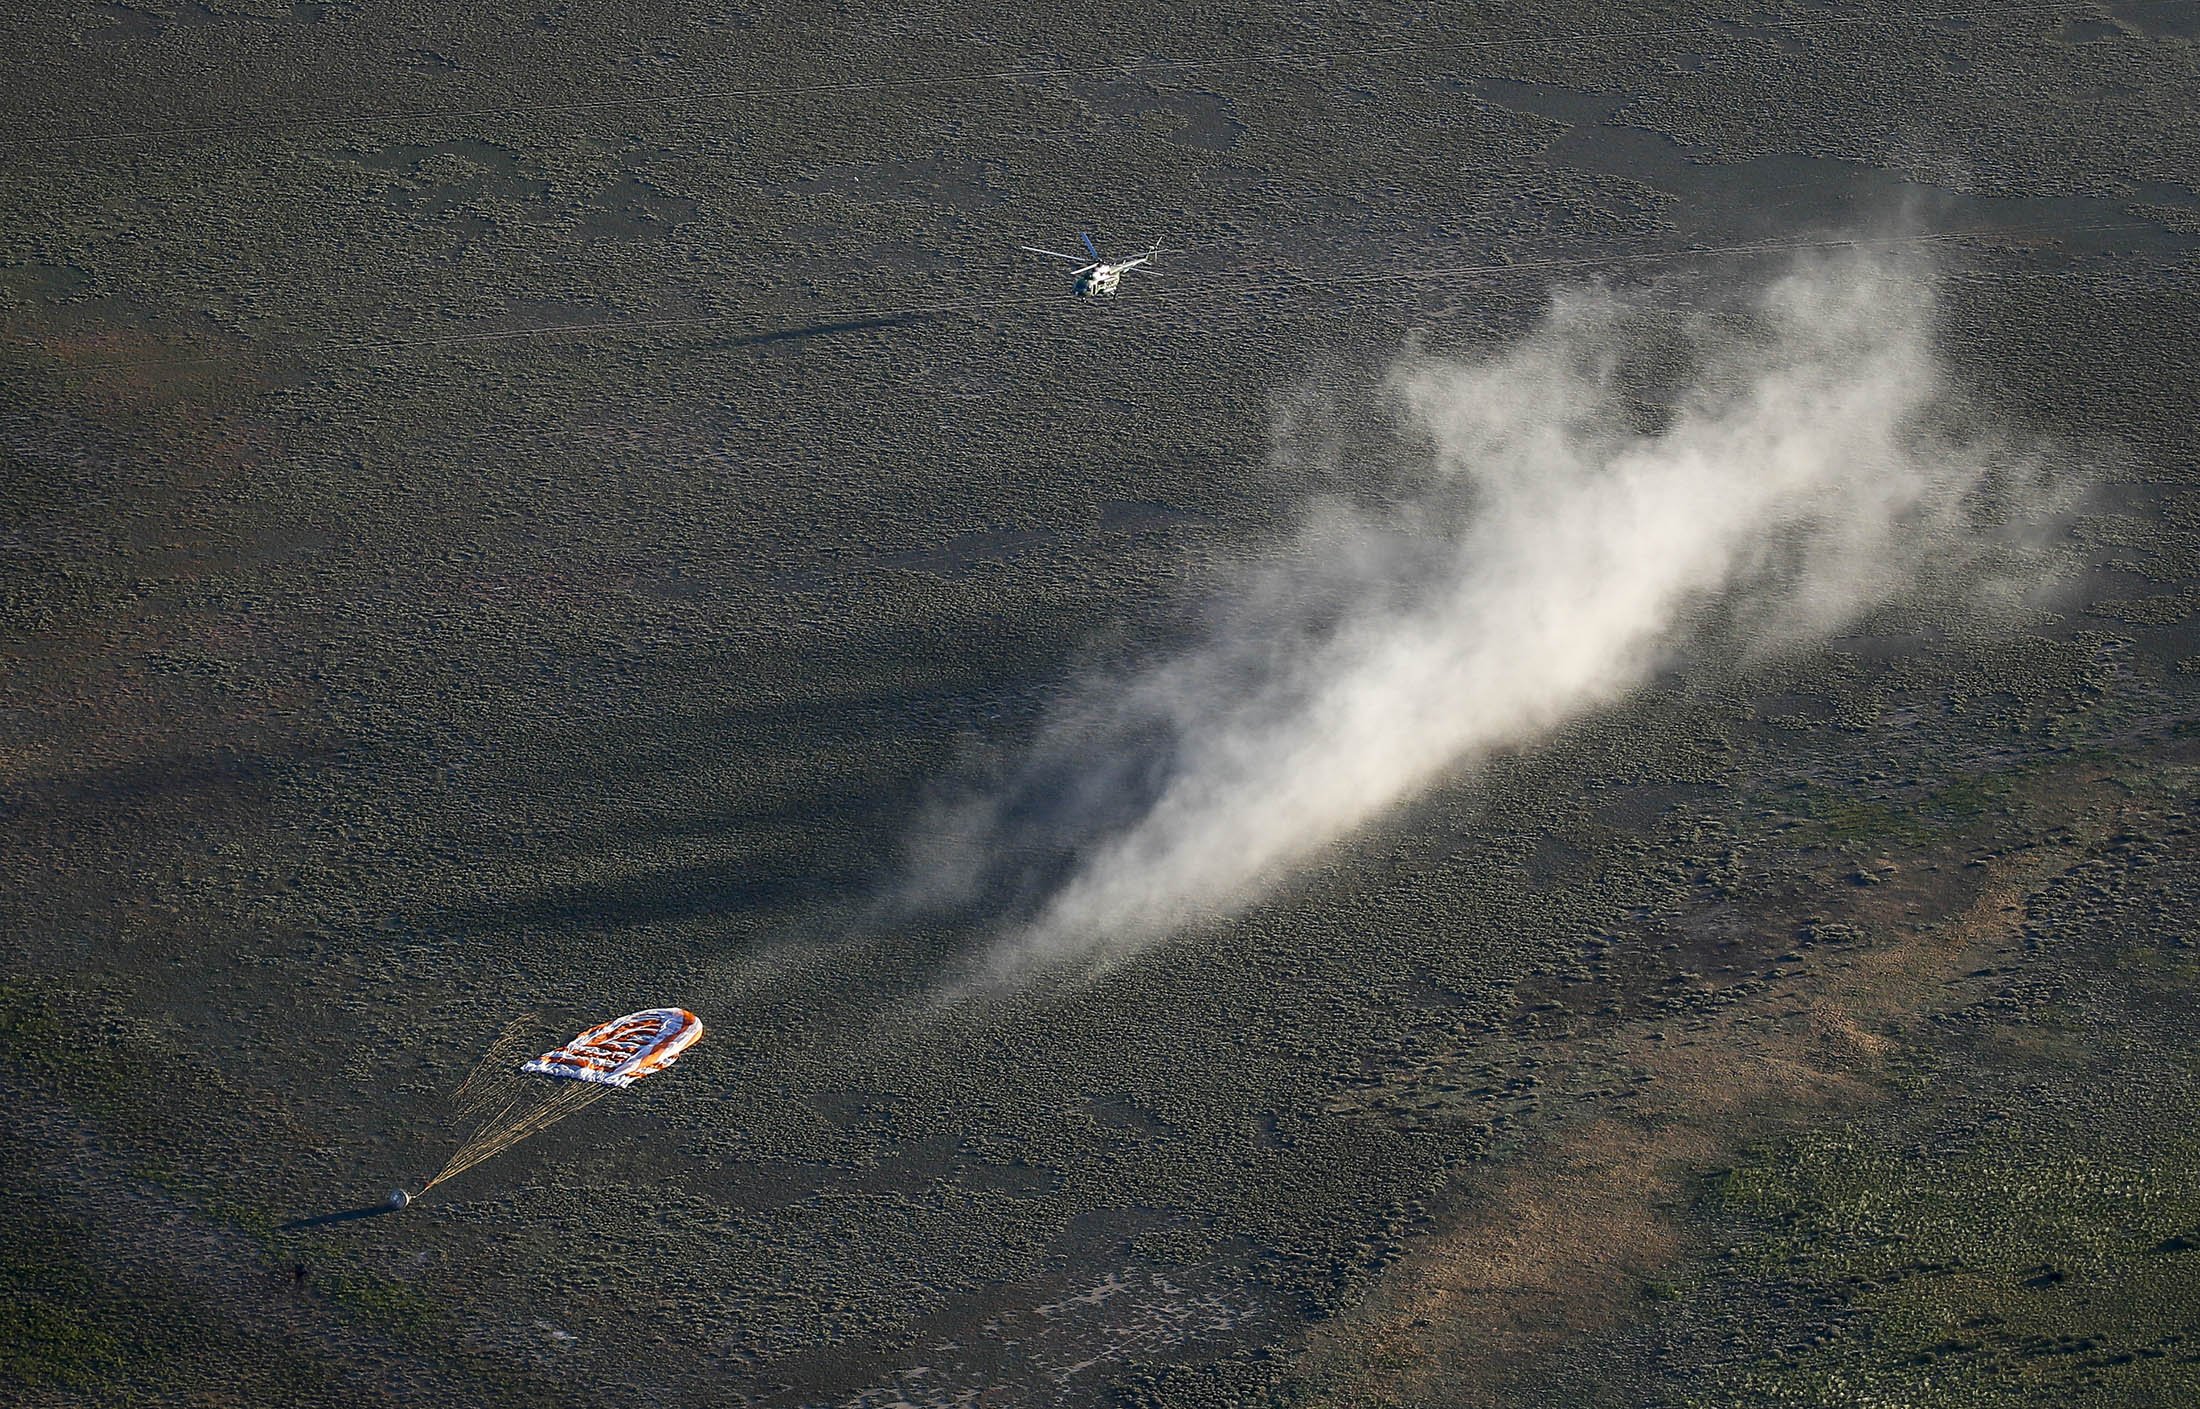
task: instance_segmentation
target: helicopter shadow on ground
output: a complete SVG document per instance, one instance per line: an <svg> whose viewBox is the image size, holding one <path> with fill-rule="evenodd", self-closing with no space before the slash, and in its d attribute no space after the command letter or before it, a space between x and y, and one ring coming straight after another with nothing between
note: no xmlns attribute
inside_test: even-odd
<svg viewBox="0 0 2200 1409"><path fill-rule="evenodd" d="M928 321L934 315L918 313L856 318L787 327L719 339L716 344L723 348L759 347L895 329Z"/></svg>

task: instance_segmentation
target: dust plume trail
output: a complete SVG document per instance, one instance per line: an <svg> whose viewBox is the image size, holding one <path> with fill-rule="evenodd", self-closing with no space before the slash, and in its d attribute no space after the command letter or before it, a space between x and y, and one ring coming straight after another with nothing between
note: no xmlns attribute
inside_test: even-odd
<svg viewBox="0 0 2200 1409"><path fill-rule="evenodd" d="M1929 282L1920 269L1861 256L1806 262L1730 310L1655 321L1597 290L1565 292L1517 344L1465 360L1409 352L1391 368L1383 388L1397 442L1344 469L1383 480L1382 503L1329 502L1213 606L1200 638L1161 660L1073 690L1000 782L933 810L910 846L915 903L988 916L1005 926L980 966L990 979L1117 955L1255 900L1317 852L1481 756L1533 742L1691 655L1736 655L1808 645L1920 582L1973 564L2037 468L1968 422L1935 357ZM1665 367L1649 407L1642 392L1644 365Z"/></svg>

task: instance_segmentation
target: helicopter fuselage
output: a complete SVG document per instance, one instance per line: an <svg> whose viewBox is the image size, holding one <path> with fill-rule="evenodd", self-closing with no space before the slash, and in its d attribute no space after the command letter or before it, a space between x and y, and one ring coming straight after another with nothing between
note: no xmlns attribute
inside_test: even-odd
<svg viewBox="0 0 2200 1409"><path fill-rule="evenodd" d="M1149 264L1162 252L1158 244L1146 253L1130 258L1112 261L1103 259L1088 233L1079 236L1087 254L1083 256L1027 245L1020 247L1027 252L1079 265L1072 273L1074 294L1083 297L1097 297L1118 293L1124 273Z"/></svg>
<svg viewBox="0 0 2200 1409"><path fill-rule="evenodd" d="M1112 295L1119 291L1123 268L1102 263L1080 277L1074 289L1079 296L1092 297Z"/></svg>

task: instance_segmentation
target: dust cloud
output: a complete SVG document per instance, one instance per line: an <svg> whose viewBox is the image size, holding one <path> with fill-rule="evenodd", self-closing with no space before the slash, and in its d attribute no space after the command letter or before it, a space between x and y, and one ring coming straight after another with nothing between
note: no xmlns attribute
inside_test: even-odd
<svg viewBox="0 0 2200 1409"><path fill-rule="evenodd" d="M999 777L931 810L911 844L912 902L982 915L997 937L977 963L987 982L1121 955L1256 900L1329 845L1493 751L1529 745L1573 719L1617 702L1657 672L1809 646L1931 578L1989 580L1983 557L1997 526L2019 517L2038 463L1979 425L1954 393L1936 355L1929 271L1859 256L1806 263L1715 311L1655 314L1594 288L1559 293L1538 324L1510 345L1463 358L1409 350L1390 369L1378 394L1394 436L1364 477L1377 492L1325 497L1306 511L1302 526L1214 598L1194 639L1163 657L1076 687ZM1296 455L1353 454L1284 433L1278 455Z"/></svg>

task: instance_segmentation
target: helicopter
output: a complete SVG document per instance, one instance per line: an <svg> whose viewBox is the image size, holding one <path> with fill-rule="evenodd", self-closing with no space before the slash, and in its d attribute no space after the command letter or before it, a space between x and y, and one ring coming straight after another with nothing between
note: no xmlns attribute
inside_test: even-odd
<svg viewBox="0 0 2200 1409"><path fill-rule="evenodd" d="M1147 264L1162 251L1158 243L1145 254L1126 260L1111 262L1103 259L1089 234L1079 234L1088 258L1030 246L1019 246L1025 251L1082 264L1074 273L1076 280L1073 291L1077 296L1092 297L1112 295L1119 291L1122 276L1126 271Z"/></svg>

